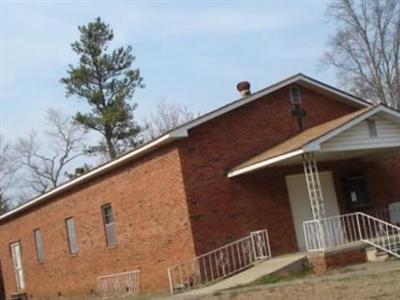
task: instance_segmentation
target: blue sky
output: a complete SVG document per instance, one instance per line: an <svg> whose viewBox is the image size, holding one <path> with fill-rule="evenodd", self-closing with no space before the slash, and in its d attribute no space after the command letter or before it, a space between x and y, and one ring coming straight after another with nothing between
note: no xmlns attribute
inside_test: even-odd
<svg viewBox="0 0 400 300"><path fill-rule="evenodd" d="M235 86L238 81L250 80L253 91L298 72L302 72L328 83L335 84L334 70L317 71L318 61L325 49L328 36L333 34L334 26L325 22L324 13L328 3L323 1L151 1L144 2L122 1L3 1L1 5L1 84L0 88L1 104L1 132L9 141L33 128L39 129L44 125L43 116L47 107L59 108L70 114L87 108L84 102L71 98L65 98L65 90L58 80L64 76L68 64L77 60L69 45L79 37L77 26L85 24L98 16L111 25L115 32L114 46L131 45L137 58L136 64L141 70L146 88L134 94L134 101L139 104L137 112L138 119L149 113L160 100L182 103L194 111L205 112L237 99L238 95Z"/></svg>

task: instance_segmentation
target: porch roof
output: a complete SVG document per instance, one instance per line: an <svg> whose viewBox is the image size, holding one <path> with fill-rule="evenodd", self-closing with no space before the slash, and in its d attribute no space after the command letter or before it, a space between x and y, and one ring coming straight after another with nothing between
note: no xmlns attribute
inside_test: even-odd
<svg viewBox="0 0 400 300"><path fill-rule="evenodd" d="M394 118L400 125L400 113L397 111L382 105L378 105L368 108L362 109L333 120L308 129L277 145L264 151L229 170L227 176L232 177L258 170L270 165L299 156L304 153L311 152L317 152L321 150L321 144L326 141L337 135L345 130L374 115L380 113L388 114L392 119Z"/></svg>

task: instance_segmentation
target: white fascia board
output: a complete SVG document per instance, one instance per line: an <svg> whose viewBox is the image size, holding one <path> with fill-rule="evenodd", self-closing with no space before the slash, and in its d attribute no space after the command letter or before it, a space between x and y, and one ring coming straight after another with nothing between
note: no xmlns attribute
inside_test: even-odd
<svg viewBox="0 0 400 300"><path fill-rule="evenodd" d="M388 114L392 119L394 121L400 123L400 111L394 109L381 105L381 112Z"/></svg>
<svg viewBox="0 0 400 300"><path fill-rule="evenodd" d="M152 150L156 147L166 144L174 140L186 137L188 136L186 130L178 130L161 136L153 141L138 148L120 157L94 169L93 170L74 179L58 187L53 189L46 193L0 216L0 221L39 203L53 196L79 184L96 176L111 169L120 165L123 163L148 152Z"/></svg>
<svg viewBox="0 0 400 300"><path fill-rule="evenodd" d="M367 107L373 106L373 104L361 100L356 97L351 96L351 95L341 91L340 90L329 86L319 82L306 77L301 74L299 79L310 84L334 94L338 96L356 103L362 106Z"/></svg>
<svg viewBox="0 0 400 300"><path fill-rule="evenodd" d="M228 178L231 178L237 176L255 171L278 162L292 157L297 156L304 153L304 149L299 149L301 150L297 150L281 155L277 156L273 158L262 161L242 168L234 171L229 172L227 175Z"/></svg>

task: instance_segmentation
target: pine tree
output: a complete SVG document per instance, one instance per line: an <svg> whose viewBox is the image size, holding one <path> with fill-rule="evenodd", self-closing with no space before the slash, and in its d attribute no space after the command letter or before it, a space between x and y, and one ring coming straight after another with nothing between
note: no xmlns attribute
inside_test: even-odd
<svg viewBox="0 0 400 300"><path fill-rule="evenodd" d="M75 117L76 121L87 128L100 133L103 138L98 144L87 149L89 153L100 153L107 154L111 160L131 147L135 147L139 143L138 134L141 129L135 121L133 113L137 105L129 101L137 88L144 88L140 74L140 70L132 67L135 57L132 53L132 46L122 47L109 51L109 45L114 36L113 30L99 18L85 26L79 26L80 39L71 45L72 49L79 57L79 62L77 66L69 65L67 76L60 80L66 86L67 96L76 96L86 101L92 109L87 113L78 112Z"/></svg>

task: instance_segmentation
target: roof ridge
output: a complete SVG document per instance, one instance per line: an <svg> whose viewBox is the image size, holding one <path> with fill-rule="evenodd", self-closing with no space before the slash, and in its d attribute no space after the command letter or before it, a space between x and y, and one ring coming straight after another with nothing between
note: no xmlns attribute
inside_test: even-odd
<svg viewBox="0 0 400 300"><path fill-rule="evenodd" d="M97 166L83 175L66 182L59 186L50 190L44 194L40 195L17 207L7 213L0 216L0 221L26 208L28 208L40 201L47 199L69 188L109 170L117 166L126 161L130 160L154 150L177 139L188 137L188 130L244 105L249 103L273 92L294 82L303 81L315 86L326 90L334 94L339 94L343 99L351 101L360 105L364 105L370 107L371 104L353 95L349 94L334 87L319 81L302 73L297 73L257 91L249 96L243 97L224 105L205 114L195 119L174 128L154 139L115 158L103 164Z"/></svg>

